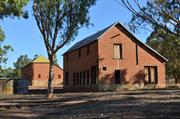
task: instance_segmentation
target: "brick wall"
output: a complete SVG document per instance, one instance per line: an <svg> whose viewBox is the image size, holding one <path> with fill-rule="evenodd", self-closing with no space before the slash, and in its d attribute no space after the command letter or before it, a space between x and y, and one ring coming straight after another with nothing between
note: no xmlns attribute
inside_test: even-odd
<svg viewBox="0 0 180 119"><path fill-rule="evenodd" d="M69 85L65 85L65 79L64 80L64 87L65 89L69 88L80 89L88 87L91 87L92 91L93 90L97 88L97 85L93 84L92 85L90 81L89 83L89 85L78 85L74 86L73 81L73 75L78 73L80 76L80 72L85 72L89 71L90 73L91 66L97 66L97 64L98 54L97 56L98 49L97 45L98 47L97 41L92 43L87 46L82 47L81 50L81 55L79 58L79 50L76 50L72 52L65 55L64 56L64 76L67 71L69 74ZM87 48L89 45L89 54L87 54ZM66 57L67 58L68 56L68 61L67 61ZM90 80L91 82L91 79L89 79ZM65 78L67 77L63 77ZM89 78L91 78L90 76Z"/></svg>
<svg viewBox="0 0 180 119"><path fill-rule="evenodd" d="M144 66L157 66L158 71L158 85L155 87L165 87L165 65L160 58L155 55L148 49L142 45L140 44L137 45L138 53L138 63L137 65L136 58L136 44L135 40L130 40L133 39L130 35L126 34L126 30L125 32L123 28L120 28L114 27L111 29L105 34L103 36L99 41L98 39L98 48L99 60L100 58L99 62L99 80L101 84L101 85L105 85L114 84L115 82L114 71L118 69L121 71L121 78L123 83L132 84L144 84ZM113 56L113 44L122 44L122 59L114 59ZM103 67L106 67L106 71L102 71Z"/></svg>
<svg viewBox="0 0 180 119"><path fill-rule="evenodd" d="M29 84L29 85L36 86L46 86L48 85L49 73L49 63L33 63L31 64L26 67L22 69L23 78L28 79L30 83ZM54 76L53 85L62 85L63 83L63 70L57 66L55 64L54 69Z"/></svg>
<svg viewBox="0 0 180 119"><path fill-rule="evenodd" d="M97 89L102 90L115 89L130 88L134 89L135 88L154 88L158 87L160 88L165 87L165 65L164 60L151 51L146 47L139 42L136 41L132 35L128 34L124 28L118 27L113 27L106 32L99 40L93 42L93 43L89 44L90 48L90 55L86 55L87 49L87 45L81 48L81 57L79 57L79 49L76 50L64 55L64 88L67 89L83 91L86 90L93 90ZM92 84L88 85L74 85L73 82L74 77L73 76L74 73L78 73L89 70L90 71L91 66L96 66L98 74L97 75L97 83L93 86ZM145 80L145 76L144 67L146 66L157 67L157 73L158 73L157 77L158 79L157 84L148 84ZM122 44L122 59L115 59L113 52L113 44ZM115 84L115 70L120 70L121 74L121 84ZM68 85L65 85L66 77L66 72L68 72ZM91 76L91 71L90 74Z"/></svg>

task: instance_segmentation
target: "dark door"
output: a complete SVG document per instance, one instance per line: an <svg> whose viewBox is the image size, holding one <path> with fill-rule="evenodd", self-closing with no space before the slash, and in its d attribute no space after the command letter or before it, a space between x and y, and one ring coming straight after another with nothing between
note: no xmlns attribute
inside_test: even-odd
<svg viewBox="0 0 180 119"><path fill-rule="evenodd" d="M120 82L121 78L120 70L115 70L115 84L120 84L121 80Z"/></svg>

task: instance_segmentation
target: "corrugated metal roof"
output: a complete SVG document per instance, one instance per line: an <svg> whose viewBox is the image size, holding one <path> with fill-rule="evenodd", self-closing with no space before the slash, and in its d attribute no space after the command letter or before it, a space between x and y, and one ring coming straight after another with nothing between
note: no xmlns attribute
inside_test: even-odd
<svg viewBox="0 0 180 119"><path fill-rule="evenodd" d="M96 40L97 40L97 38L101 36L103 33L104 35L104 31L105 33L109 28L113 26L113 24L109 26L100 31L97 32L85 38L78 42L65 52L64 54L66 54L77 49L86 45Z"/></svg>
<svg viewBox="0 0 180 119"><path fill-rule="evenodd" d="M123 28L131 35L139 42L142 44L157 55L166 61L168 61L168 59L167 59L155 50L151 48L151 47L144 43L136 37L125 27L119 22L115 22L115 23L111 25L96 33L89 36L78 42L65 52L63 55L75 50L80 48L92 42L101 38L104 34L106 32L111 28L114 26L119 25Z"/></svg>

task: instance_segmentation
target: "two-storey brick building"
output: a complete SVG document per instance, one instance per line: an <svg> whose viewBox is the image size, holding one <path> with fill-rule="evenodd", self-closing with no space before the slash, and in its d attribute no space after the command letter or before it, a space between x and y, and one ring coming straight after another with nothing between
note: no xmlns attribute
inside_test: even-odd
<svg viewBox="0 0 180 119"><path fill-rule="evenodd" d="M165 62L167 59L162 56L157 52L139 40L124 27L118 22L82 40L77 43L64 53L64 87L65 89L82 91L87 90L114 90L124 88L129 88L133 87L140 88L144 88L149 86L158 87L165 87Z"/></svg>

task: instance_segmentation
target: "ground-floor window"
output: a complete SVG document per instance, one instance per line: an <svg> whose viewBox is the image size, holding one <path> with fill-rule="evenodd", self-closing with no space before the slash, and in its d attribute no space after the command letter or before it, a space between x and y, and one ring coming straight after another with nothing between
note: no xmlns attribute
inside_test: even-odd
<svg viewBox="0 0 180 119"><path fill-rule="evenodd" d="M83 73L83 85L85 85L85 70Z"/></svg>
<svg viewBox="0 0 180 119"><path fill-rule="evenodd" d="M82 85L82 72L80 72L80 85Z"/></svg>
<svg viewBox="0 0 180 119"><path fill-rule="evenodd" d="M144 67L145 79L145 83L153 84L157 84L158 79L157 66L146 66Z"/></svg>
<svg viewBox="0 0 180 119"><path fill-rule="evenodd" d="M86 74L87 78L86 77L87 82L86 82L88 86L90 82L89 81L89 71L85 72L88 74Z"/></svg>
<svg viewBox="0 0 180 119"><path fill-rule="evenodd" d="M77 73L77 85L81 84L78 82L80 82L79 79L79 73Z"/></svg>
<svg viewBox="0 0 180 119"><path fill-rule="evenodd" d="M58 76L59 80L61 77L61 75L59 73Z"/></svg>
<svg viewBox="0 0 180 119"><path fill-rule="evenodd" d="M38 74L38 78L41 78L41 74Z"/></svg>
<svg viewBox="0 0 180 119"><path fill-rule="evenodd" d="M76 75L77 74L73 73L73 84L75 87L76 83Z"/></svg>
<svg viewBox="0 0 180 119"><path fill-rule="evenodd" d="M115 70L115 84L120 84L121 82L121 74L120 70Z"/></svg>
<svg viewBox="0 0 180 119"><path fill-rule="evenodd" d="M91 84L96 84L96 77L97 73L96 70L96 66L92 66L91 69Z"/></svg>
<svg viewBox="0 0 180 119"><path fill-rule="evenodd" d="M66 72L65 77L65 85L68 85L69 84L68 79L69 81L69 72Z"/></svg>
<svg viewBox="0 0 180 119"><path fill-rule="evenodd" d="M95 65L94 67L91 67L91 71L88 70L76 73L73 73L73 85L76 86L77 84L77 86L81 85L85 85L96 84L96 77L97 73Z"/></svg>

